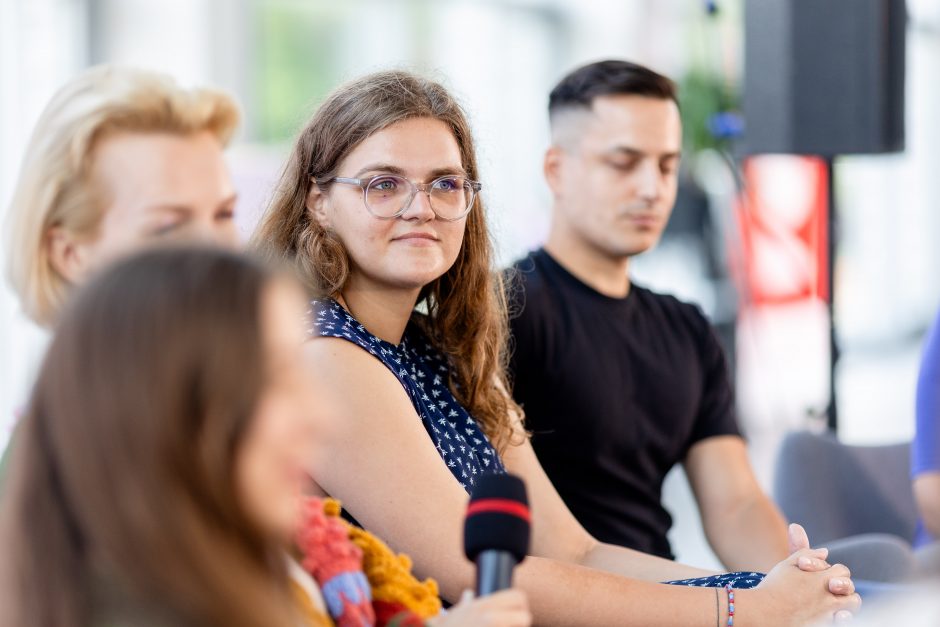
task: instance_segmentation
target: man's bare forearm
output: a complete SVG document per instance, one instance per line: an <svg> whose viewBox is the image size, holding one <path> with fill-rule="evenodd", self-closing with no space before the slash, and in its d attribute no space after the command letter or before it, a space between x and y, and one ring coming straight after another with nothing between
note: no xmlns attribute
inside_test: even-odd
<svg viewBox="0 0 940 627"><path fill-rule="evenodd" d="M726 512L720 512L705 521L705 530L710 544L722 563L730 570L757 570L765 572L787 557L788 553L786 522L774 504L763 494L740 504Z"/></svg>

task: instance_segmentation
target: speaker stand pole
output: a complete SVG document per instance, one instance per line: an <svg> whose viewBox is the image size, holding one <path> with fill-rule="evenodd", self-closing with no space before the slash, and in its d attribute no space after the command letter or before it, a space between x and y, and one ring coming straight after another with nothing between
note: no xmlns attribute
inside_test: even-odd
<svg viewBox="0 0 940 627"><path fill-rule="evenodd" d="M833 156L828 156L824 158L827 176L827 224L826 241L827 263L826 273L827 305L829 324L829 337L830 343L829 366L830 379L829 402L826 412L828 430L834 434L837 433L838 423L836 380L837 367L840 356L836 331L835 304L835 268L838 239L838 223Z"/></svg>

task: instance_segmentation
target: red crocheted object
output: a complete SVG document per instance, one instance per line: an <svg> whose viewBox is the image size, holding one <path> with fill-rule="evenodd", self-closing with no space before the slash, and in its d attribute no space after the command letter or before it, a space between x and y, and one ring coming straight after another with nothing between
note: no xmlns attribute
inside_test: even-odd
<svg viewBox="0 0 940 627"><path fill-rule="evenodd" d="M375 623L375 615L371 603L371 595L368 582L363 572L362 551L349 538L347 529L341 519L325 514L323 501L311 497L303 503L302 523L294 541L303 554L301 565L317 581L325 598L330 615L339 627L372 627Z"/></svg>
<svg viewBox="0 0 940 627"><path fill-rule="evenodd" d="M340 520L326 515L323 508L323 502L319 499L311 497L303 503L302 524L297 534L296 543L304 555L301 565L318 581L328 581L340 573L362 571L362 551L349 540L346 528Z"/></svg>

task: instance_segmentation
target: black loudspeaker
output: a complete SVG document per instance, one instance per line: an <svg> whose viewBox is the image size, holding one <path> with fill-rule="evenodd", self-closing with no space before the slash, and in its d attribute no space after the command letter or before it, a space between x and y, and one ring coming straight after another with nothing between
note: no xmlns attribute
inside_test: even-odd
<svg viewBox="0 0 940 627"><path fill-rule="evenodd" d="M789 153L827 156L895 152L904 149L905 34L908 20L904 0L747 0L745 7L745 54L744 111L746 127L743 147L747 153Z"/></svg>

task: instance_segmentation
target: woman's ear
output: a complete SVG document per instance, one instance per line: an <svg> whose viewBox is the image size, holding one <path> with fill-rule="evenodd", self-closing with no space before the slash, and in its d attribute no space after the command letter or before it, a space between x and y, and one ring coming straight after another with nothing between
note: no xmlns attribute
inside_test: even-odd
<svg viewBox="0 0 940 627"><path fill-rule="evenodd" d="M73 285L81 282L89 270L89 257L88 244L82 241L73 233L61 227L53 227L45 234L45 245L48 252L50 265L67 281Z"/></svg>
<svg viewBox="0 0 940 627"><path fill-rule="evenodd" d="M312 218L324 229L329 230L330 226L329 213L327 210L327 196L314 179L306 198L306 207Z"/></svg>

